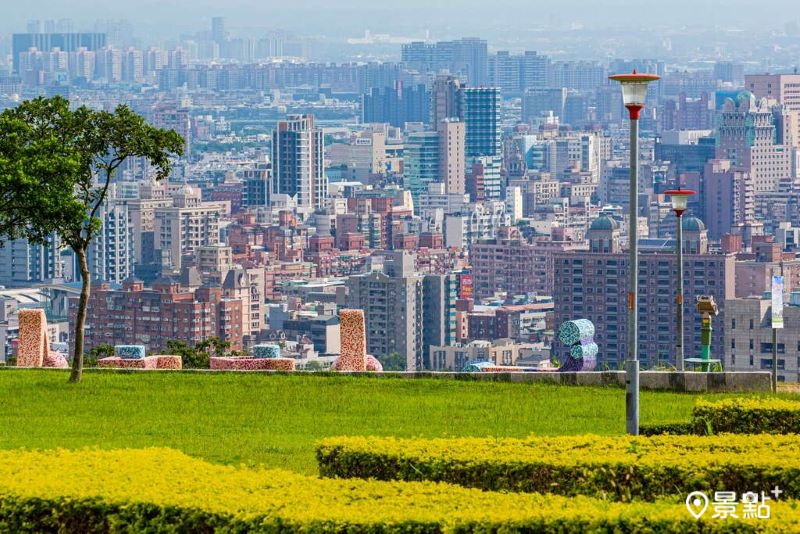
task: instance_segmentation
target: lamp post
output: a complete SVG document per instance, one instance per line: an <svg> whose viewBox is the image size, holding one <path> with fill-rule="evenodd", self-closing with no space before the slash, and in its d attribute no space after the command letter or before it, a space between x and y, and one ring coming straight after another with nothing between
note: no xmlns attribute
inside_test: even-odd
<svg viewBox="0 0 800 534"><path fill-rule="evenodd" d="M630 183L629 266L630 276L628 302L629 317L628 326L628 353L626 363L626 429L628 434L639 435L639 376L638 343L638 202L639 128L640 111L644 108L648 83L660 79L658 75L637 73L635 69L632 73L613 75L608 78L621 83L623 102L629 113L630 125Z"/></svg>
<svg viewBox="0 0 800 534"><path fill-rule="evenodd" d="M676 355L676 366L679 371L684 371L684 331L683 308L684 273L683 264L683 241L682 216L687 208L689 196L694 195L696 191L688 190L683 190L679 185L679 189L666 191L665 194L670 196L673 210L676 214L677 218L677 256L678 284L676 300L677 310L677 332Z"/></svg>

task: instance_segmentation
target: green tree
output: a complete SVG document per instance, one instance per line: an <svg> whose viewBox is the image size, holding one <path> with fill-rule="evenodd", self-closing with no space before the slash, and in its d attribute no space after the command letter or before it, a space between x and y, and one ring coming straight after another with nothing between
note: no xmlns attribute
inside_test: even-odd
<svg viewBox="0 0 800 534"><path fill-rule="evenodd" d="M197 343L194 347L190 346L185 342L180 340L171 340L167 341L167 353L181 356L184 369L208 369L210 366L210 358L213 356L217 357L234 356L241 354L237 351L230 351L231 344L227 341L223 341L217 337L210 337Z"/></svg>
<svg viewBox="0 0 800 534"><path fill-rule="evenodd" d="M88 350L84 358L84 365L96 366L99 359L114 356L115 354L115 349L112 345L103 344L94 347Z"/></svg>
<svg viewBox="0 0 800 534"><path fill-rule="evenodd" d="M404 357L397 352L392 352L380 358L379 359L383 367L384 371L406 371L406 361Z"/></svg>
<svg viewBox="0 0 800 534"><path fill-rule="evenodd" d="M87 250L101 227L98 211L106 199L108 190L118 168L130 157L142 157L150 161L156 171L155 179L163 179L171 173L170 156L183 154L183 139L175 132L152 127L141 117L123 105L110 112L93 110L83 106L71 110L68 101L62 97L40 98L23 103L0 114L0 236L6 239L26 238L33 242L43 243L55 232L77 257L82 280L74 334L74 354L70 382L80 381L83 369L85 320L91 285L91 277L87 262Z"/></svg>

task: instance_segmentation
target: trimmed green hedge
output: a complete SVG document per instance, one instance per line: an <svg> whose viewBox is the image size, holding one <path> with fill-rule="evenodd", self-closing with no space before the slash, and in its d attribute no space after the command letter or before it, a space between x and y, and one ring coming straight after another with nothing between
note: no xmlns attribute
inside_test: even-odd
<svg viewBox="0 0 800 534"><path fill-rule="evenodd" d="M320 479L285 471L242 468L210 464L167 449L29 452L25 451L0 451L0 532L29 533L51 532L78 533L135 532L300 532L307 533L340 532L356 533L403 532L415 533L520 531L564 534L590 532L702 533L797 532L800 528L800 512L789 503L777 503L772 509L773 520L714 520L708 512L699 521L690 516L682 503L610 503L584 497L568 498L550 495L494 493L431 482L391 482Z"/></svg>
<svg viewBox="0 0 800 534"><path fill-rule="evenodd" d="M800 433L800 402L773 398L733 398L724 400L711 402L700 399L695 404L692 415L695 428L710 427L714 433L730 433L753 434L761 433L782 434Z"/></svg>
<svg viewBox="0 0 800 534"><path fill-rule="evenodd" d="M649 500L686 495L693 491L764 491L777 485L786 491L785 495L800 499L800 438L796 436L751 436L727 435L706 437L665 435L652 437L610 437L587 436L557 437L532 437L525 439L493 439L471 438L422 440L386 438L345 437L325 439L318 444L317 457L321 476L415 481L424 480L447 482L491 491L548 492L566 496L587 495L616 501Z"/></svg>

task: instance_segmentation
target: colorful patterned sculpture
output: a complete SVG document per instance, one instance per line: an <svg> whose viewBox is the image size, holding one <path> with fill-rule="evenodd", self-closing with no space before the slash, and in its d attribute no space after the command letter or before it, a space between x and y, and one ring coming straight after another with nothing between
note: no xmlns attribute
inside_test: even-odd
<svg viewBox="0 0 800 534"><path fill-rule="evenodd" d="M178 370L182 369L182 360L181 356L175 355L155 355L151 356L146 356L142 358L122 358L118 356L103 358L98 360L98 367L103 368L134 369L151 369Z"/></svg>
<svg viewBox="0 0 800 534"><path fill-rule="evenodd" d="M340 324L341 350L340 355L331 367L332 370L345 371L367 371L367 363L365 319L363 310L358 309L350 310L344 309L339 312Z"/></svg>
<svg viewBox="0 0 800 534"><path fill-rule="evenodd" d="M598 351L598 347L593 338L595 333L595 328L592 322L586 319L580 319L573 321L568 321L562 324L558 332L559 338L561 342L570 347L570 355L567 360L559 369L560 372L579 371L591 371L595 368Z"/></svg>
<svg viewBox="0 0 800 534"><path fill-rule="evenodd" d="M124 359L144 359L146 355L146 349L144 345L115 345L115 356Z"/></svg>
<svg viewBox="0 0 800 534"><path fill-rule="evenodd" d="M213 370L227 370L250 371L266 370L281 371L295 371L295 360L291 358L282 358L278 357L268 358L230 357L210 357L210 368Z"/></svg>
<svg viewBox="0 0 800 534"><path fill-rule="evenodd" d="M378 359L371 355L366 355L366 370L373 372L383 372L383 368L381 363Z"/></svg>
<svg viewBox="0 0 800 534"><path fill-rule="evenodd" d="M38 309L23 309L18 312L19 322L19 331L17 365L21 367L42 367L67 368L68 364L64 355L50 350L47 332L47 322L44 310Z"/></svg>
<svg viewBox="0 0 800 534"><path fill-rule="evenodd" d="M258 344L253 347L253 356L256 358L280 358L281 354L281 349L279 345L271 344Z"/></svg>

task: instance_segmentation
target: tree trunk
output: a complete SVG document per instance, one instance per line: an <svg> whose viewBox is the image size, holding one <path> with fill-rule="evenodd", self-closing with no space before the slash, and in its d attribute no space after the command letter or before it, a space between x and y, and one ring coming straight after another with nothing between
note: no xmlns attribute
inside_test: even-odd
<svg viewBox="0 0 800 534"><path fill-rule="evenodd" d="M91 286L91 281L87 261L87 250L85 247L75 251L78 256L79 264L82 280L82 286L79 301L74 332L74 351L71 374L69 380L71 382L79 382L82 377L84 352L84 334L87 309Z"/></svg>

